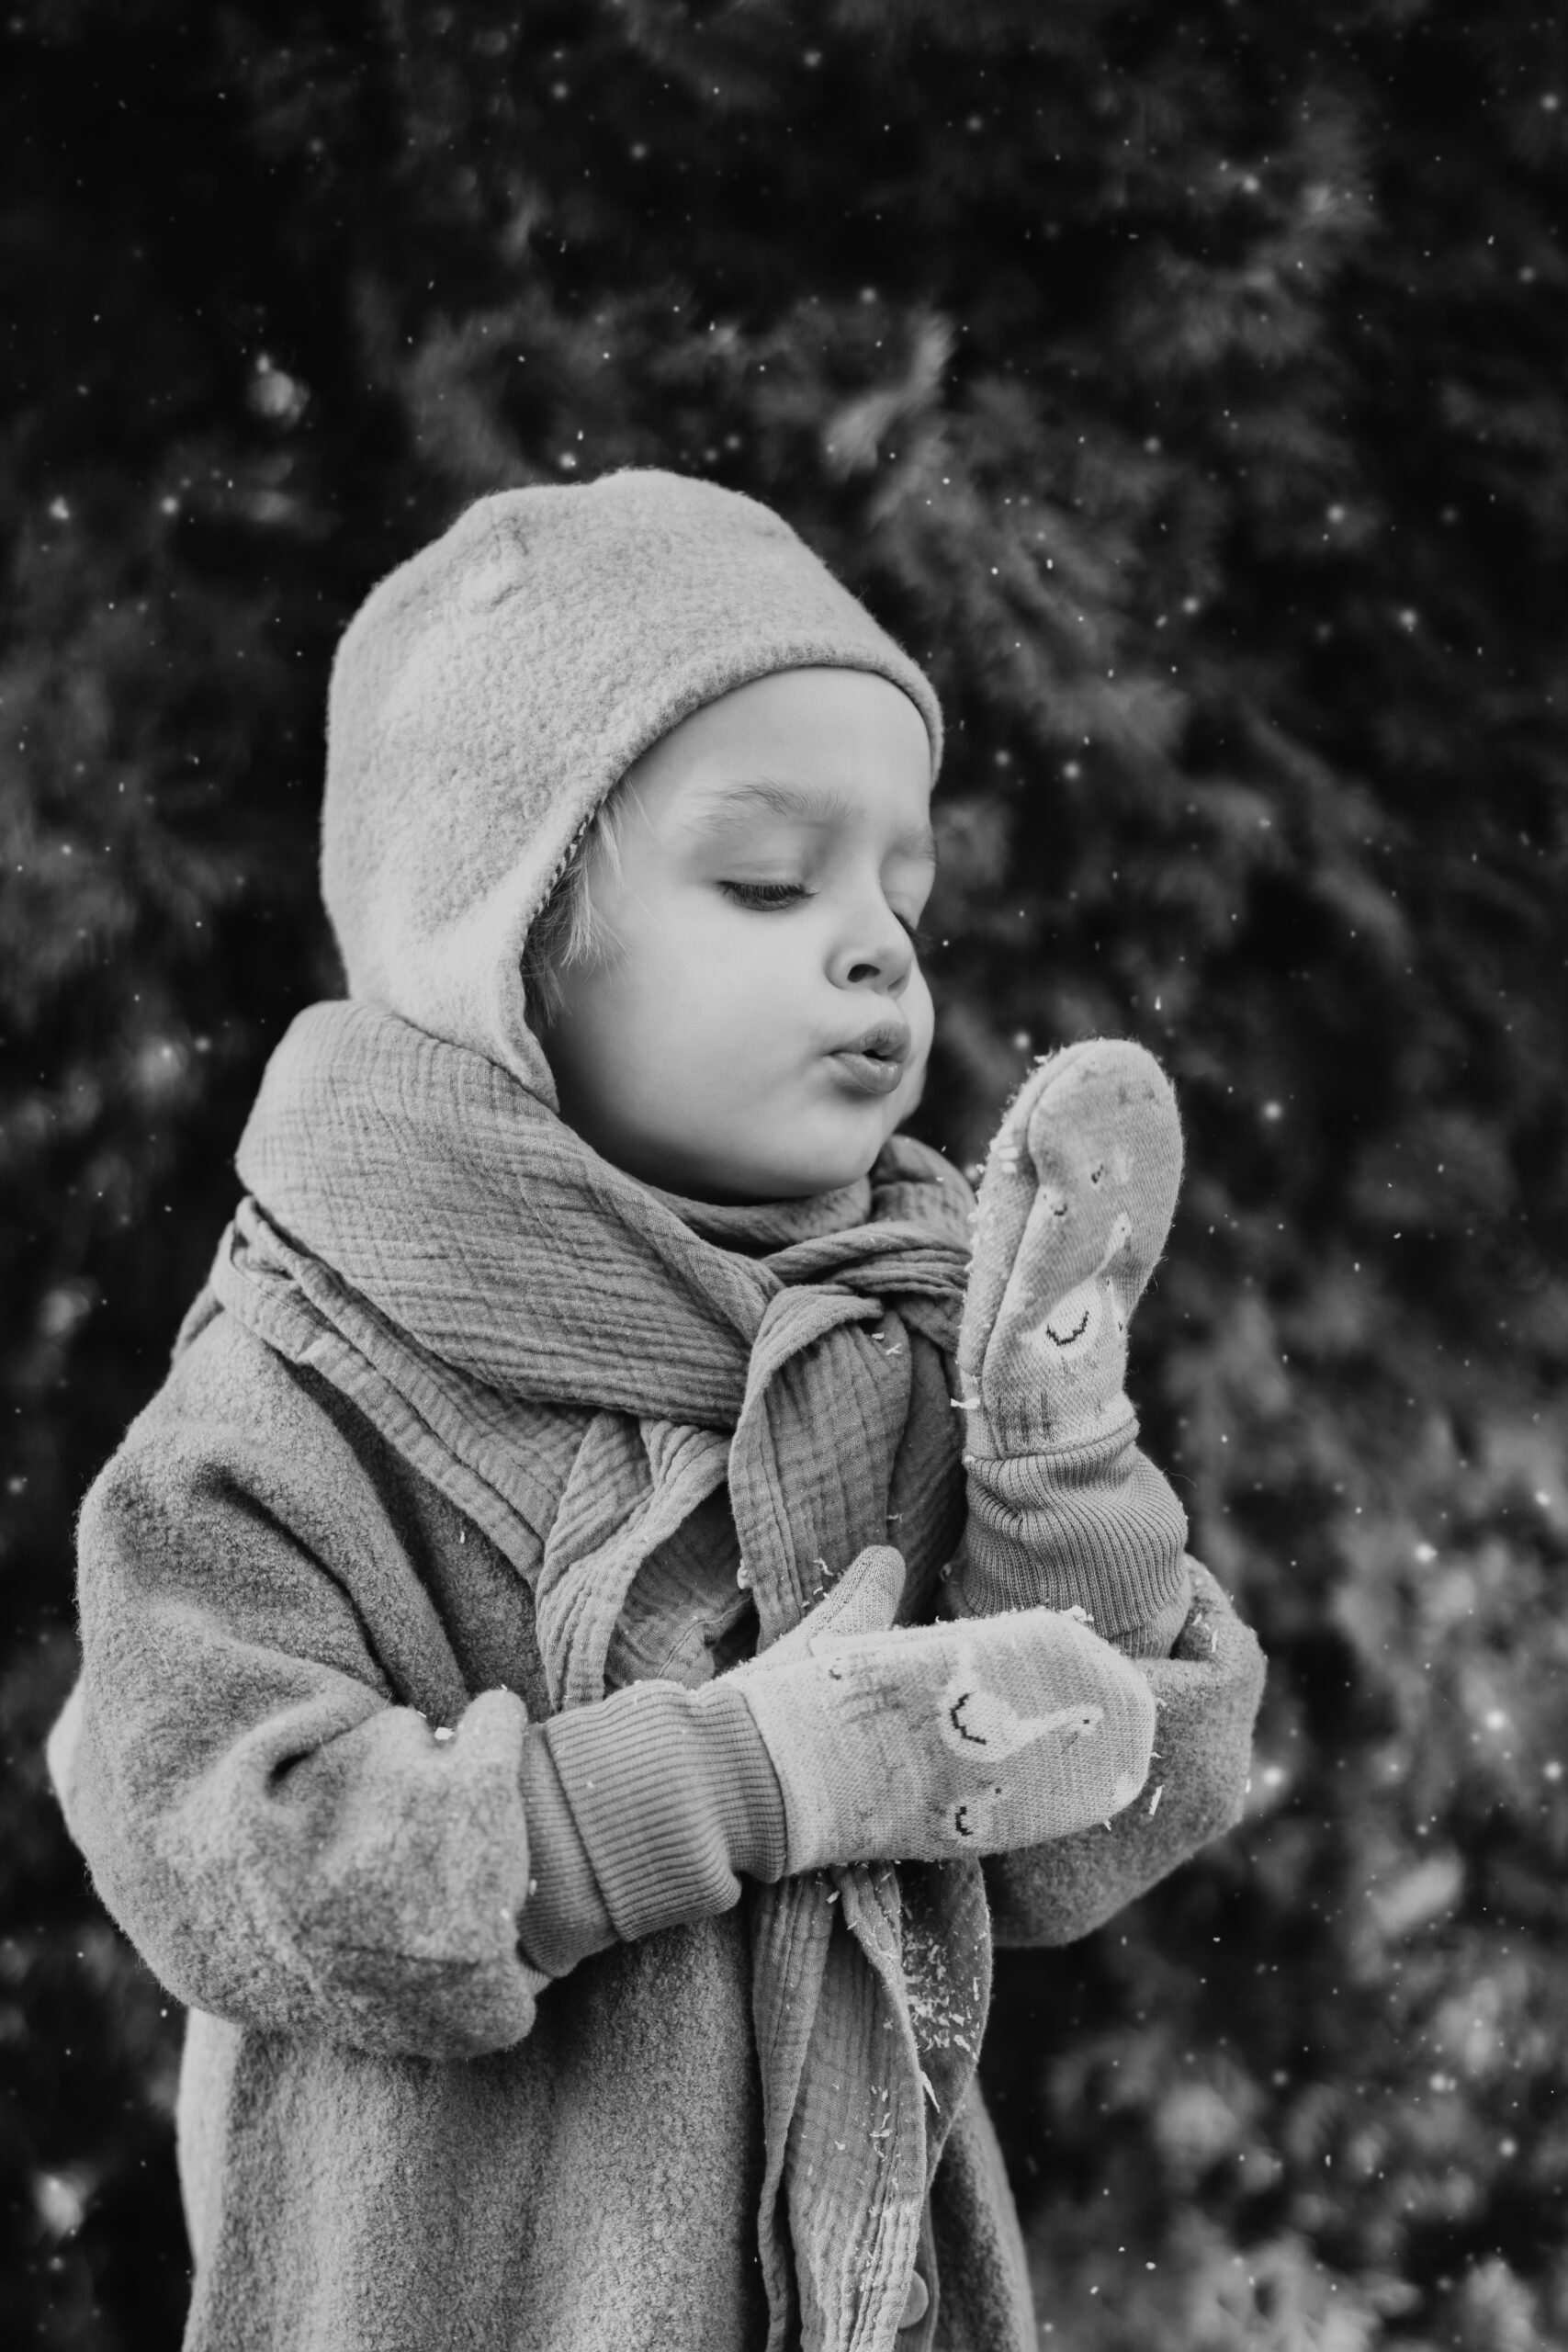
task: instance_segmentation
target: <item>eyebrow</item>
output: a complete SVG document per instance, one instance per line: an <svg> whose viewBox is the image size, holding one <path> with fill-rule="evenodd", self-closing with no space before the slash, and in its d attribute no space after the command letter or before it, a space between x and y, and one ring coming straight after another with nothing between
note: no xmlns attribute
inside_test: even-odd
<svg viewBox="0 0 1568 2352"><path fill-rule="evenodd" d="M831 788L756 778L719 787L701 797L684 820L685 829L700 835L720 834L749 811L759 808L785 820L820 827L841 825L856 813L846 796ZM894 845L901 853L934 864L936 860L936 840L931 825L908 828Z"/></svg>

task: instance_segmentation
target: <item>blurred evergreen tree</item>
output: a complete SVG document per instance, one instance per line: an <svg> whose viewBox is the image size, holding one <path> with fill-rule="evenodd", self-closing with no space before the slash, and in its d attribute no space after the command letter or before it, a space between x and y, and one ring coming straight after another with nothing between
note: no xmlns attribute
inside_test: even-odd
<svg viewBox="0 0 1568 2352"><path fill-rule="evenodd" d="M0 257L8 355L0 393L0 1160L6 1311L0 1917L0 2322L9 2340L103 2352L174 2341L186 2287L167 2141L177 2019L92 1902L45 1792L38 1744L71 1676L71 1517L87 1480L148 1393L234 1196L228 1158L265 1056L295 1010L338 985L313 876L325 673L337 632L369 583L479 491L649 462L709 474L775 503L933 668L953 720L934 966L943 1038L925 1130L967 1159L1034 1051L1096 1029L1139 1035L1173 1069L1188 1113L1191 1170L1169 1261L1140 1321L1139 1386L1153 1444L1182 1478L1198 1548L1238 1593L1274 1657L1247 1826L1079 1950L1003 1959L987 2069L1036 2252L1042 2323L1081 2352L1568 2343L1564 1720L1568 1285L1563 953L1568 591L1568 24L1523 0L1182 1L692 0L15 0L0 48Z"/></svg>

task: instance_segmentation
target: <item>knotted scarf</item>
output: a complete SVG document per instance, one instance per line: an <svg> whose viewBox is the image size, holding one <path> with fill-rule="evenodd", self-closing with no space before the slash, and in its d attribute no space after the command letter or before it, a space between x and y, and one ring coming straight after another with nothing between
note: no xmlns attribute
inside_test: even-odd
<svg viewBox="0 0 1568 2352"><path fill-rule="evenodd" d="M864 1545L893 1541L907 1560L906 1618L930 1617L936 1583L964 1529L964 1478L945 1362L955 1341L967 1256L967 1193L934 1152L896 1138L867 1180L819 1199L752 1208L682 1204L606 1164L510 1073L371 1006L317 1006L298 1019L270 1064L238 1155L248 1196L220 1246L211 1284L220 1302L281 1352L333 1383L530 1578L547 1686L560 1709L603 1698L614 1634L641 1566L726 1486L762 1649L788 1632ZM782 2352L796 2326L807 2352L863 2352L894 2345L941 2146L973 2075L989 1980L989 1924L976 1865L855 1867L748 1890L765 2145L759 2245L771 2310L769 2352Z"/></svg>

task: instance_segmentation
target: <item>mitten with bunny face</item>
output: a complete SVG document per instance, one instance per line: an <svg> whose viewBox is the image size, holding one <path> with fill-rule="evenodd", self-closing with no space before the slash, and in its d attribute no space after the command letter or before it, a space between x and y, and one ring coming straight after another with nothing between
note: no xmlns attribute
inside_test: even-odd
<svg viewBox="0 0 1568 2352"><path fill-rule="evenodd" d="M1155 1058L1133 1042L1094 1040L1045 1057L1010 1106L992 1146L980 1188L973 1262L959 1345L971 1510L963 1560L950 1588L957 1614L980 1615L1041 1605L1083 1612L1102 1637L1133 1655L1167 1655L1189 1609L1185 1516L1168 1483L1136 1446L1137 1420L1125 1393L1127 1323L1166 1242L1182 1168L1180 1127L1172 1090Z"/></svg>
<svg viewBox="0 0 1568 2352"><path fill-rule="evenodd" d="M875 1860L939 1861L1030 1848L1106 1820L1139 1794L1149 1770L1156 1711L1146 1675L1076 1621L1042 1607L974 1623L898 1626L893 1623L903 1581L903 1560L891 1547L871 1547L850 1566L840 1588L789 1634L713 1686L714 1696L743 1698L776 1772L787 1822L787 1872Z"/></svg>

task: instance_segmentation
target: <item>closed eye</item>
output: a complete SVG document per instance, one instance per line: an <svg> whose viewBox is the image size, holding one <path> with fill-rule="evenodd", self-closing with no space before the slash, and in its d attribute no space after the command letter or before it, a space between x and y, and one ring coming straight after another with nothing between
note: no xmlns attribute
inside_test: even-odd
<svg viewBox="0 0 1568 2352"><path fill-rule="evenodd" d="M784 882L750 882L723 880L717 886L731 902L752 910L776 910L801 902L816 895L803 884Z"/></svg>
<svg viewBox="0 0 1568 2352"><path fill-rule="evenodd" d="M777 910L809 900L818 894L807 885L795 882L720 880L717 887L730 902L753 911ZM919 956L926 953L934 942L915 922L893 911Z"/></svg>

